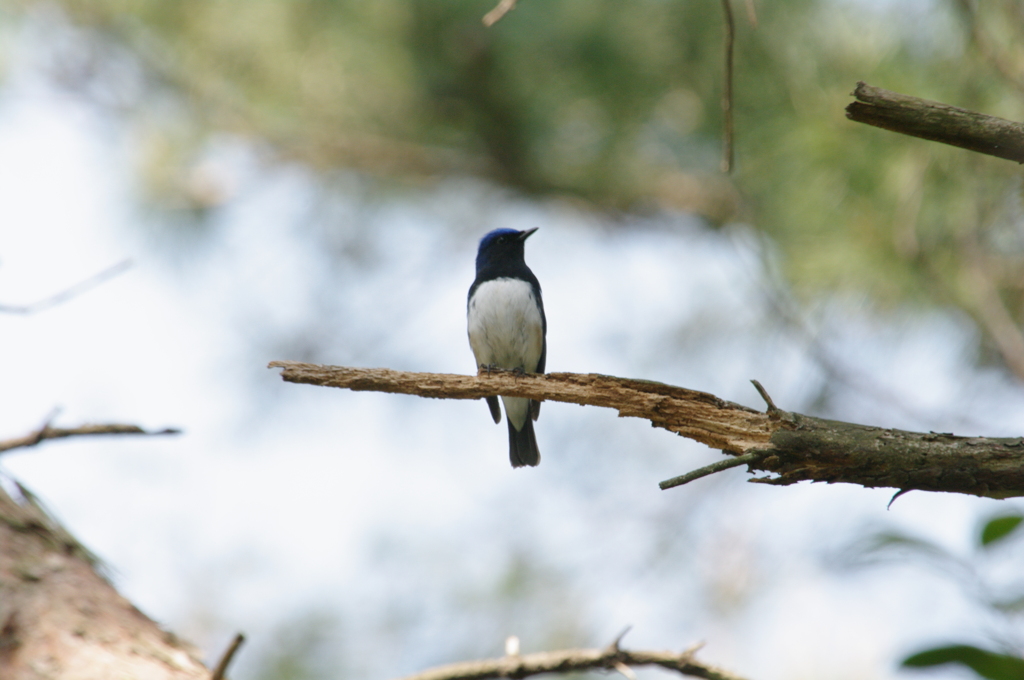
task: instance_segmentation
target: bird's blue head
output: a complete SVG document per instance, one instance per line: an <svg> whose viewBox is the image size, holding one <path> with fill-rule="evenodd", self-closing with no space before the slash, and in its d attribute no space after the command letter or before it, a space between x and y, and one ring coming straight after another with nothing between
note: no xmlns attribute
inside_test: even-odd
<svg viewBox="0 0 1024 680"><path fill-rule="evenodd" d="M500 228L487 233L480 241L476 262L476 267L478 272L488 266L503 263L524 263L524 241L538 229L535 228L522 231L506 228Z"/></svg>

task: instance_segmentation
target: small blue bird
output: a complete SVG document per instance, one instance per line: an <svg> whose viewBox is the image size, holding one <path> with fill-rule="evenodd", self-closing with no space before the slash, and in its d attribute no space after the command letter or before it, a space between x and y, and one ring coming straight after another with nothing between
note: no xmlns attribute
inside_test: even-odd
<svg viewBox="0 0 1024 680"><path fill-rule="evenodd" d="M546 349L546 323L539 281L524 261L524 241L538 229L527 230L495 229L481 239L476 260L476 277L469 290L467 308L469 342L479 368L497 367L531 373L543 373L545 369ZM503 396L509 431L510 460L513 467L536 466L540 459L532 422L539 417L540 401ZM501 413L497 397L488 397L487 402L495 423L500 423Z"/></svg>

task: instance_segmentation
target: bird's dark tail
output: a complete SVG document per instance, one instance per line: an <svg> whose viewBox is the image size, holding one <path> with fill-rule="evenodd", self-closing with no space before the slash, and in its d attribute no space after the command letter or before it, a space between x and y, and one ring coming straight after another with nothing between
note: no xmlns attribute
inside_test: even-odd
<svg viewBox="0 0 1024 680"><path fill-rule="evenodd" d="M492 396L490 397L486 397L486 401L495 424L501 423L501 410L497 396Z"/></svg>
<svg viewBox="0 0 1024 680"><path fill-rule="evenodd" d="M540 461L540 456L533 428L533 420L527 417L521 430L516 430L509 418L508 418L510 459L513 468L538 465Z"/></svg>

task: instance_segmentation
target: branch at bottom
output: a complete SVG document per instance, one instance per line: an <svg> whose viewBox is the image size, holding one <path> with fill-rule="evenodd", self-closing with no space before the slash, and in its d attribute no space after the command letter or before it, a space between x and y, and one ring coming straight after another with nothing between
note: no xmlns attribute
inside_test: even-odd
<svg viewBox="0 0 1024 680"><path fill-rule="evenodd" d="M683 675L711 680L743 680L739 676L718 668L695 661L693 651L679 653L667 651L635 651L623 650L614 645L602 649L573 649L512 656L484 660L461 662L438 667L401 679L406 680L483 680L489 678L520 678L547 673L571 673L592 670L614 670L623 665L627 667L653 665L677 672Z"/></svg>

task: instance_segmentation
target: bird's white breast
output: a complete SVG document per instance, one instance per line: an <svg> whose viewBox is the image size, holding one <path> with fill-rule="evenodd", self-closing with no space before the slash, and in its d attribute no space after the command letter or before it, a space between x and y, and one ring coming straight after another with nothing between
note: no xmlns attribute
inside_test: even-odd
<svg viewBox="0 0 1024 680"><path fill-rule="evenodd" d="M539 362L543 347L543 325L537 302L530 284L520 279L502 278L481 283L475 290L468 307L468 326L469 340L478 365L494 365L508 369L521 369L527 372L534 372Z"/></svg>

